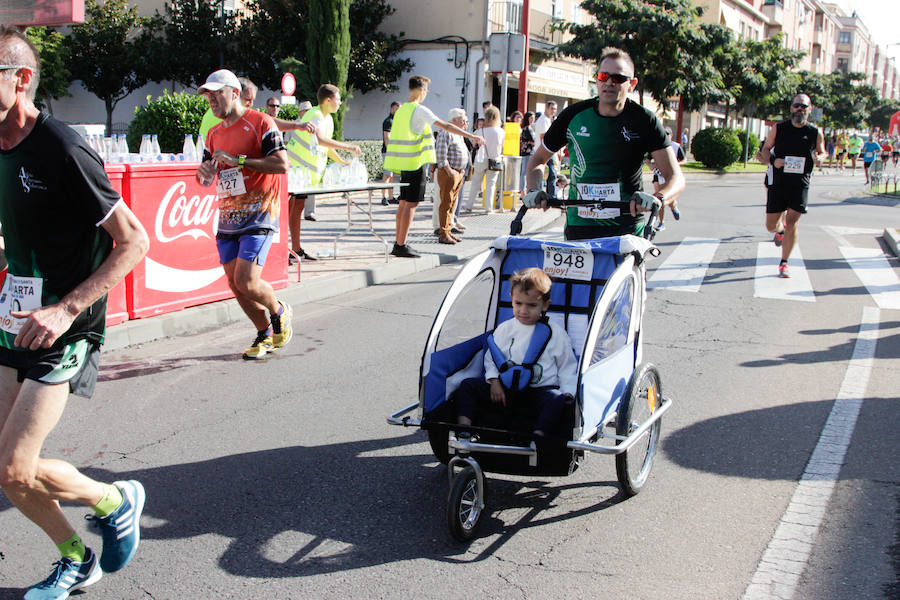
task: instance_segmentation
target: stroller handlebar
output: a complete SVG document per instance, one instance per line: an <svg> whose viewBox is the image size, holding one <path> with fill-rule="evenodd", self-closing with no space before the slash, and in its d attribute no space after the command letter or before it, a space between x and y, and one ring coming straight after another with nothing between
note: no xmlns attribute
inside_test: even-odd
<svg viewBox="0 0 900 600"><path fill-rule="evenodd" d="M572 206L593 206L603 208L615 208L624 209L630 211L631 201L591 200L573 200L558 198L551 198L547 197L546 204L548 208L566 208ZM661 207L654 205L650 211L650 215L643 231L643 236L645 239L652 240L655 234L654 221L658 216L659 211ZM518 211L517 215L510 224L510 235L519 235L522 230L522 220L529 208L523 204Z"/></svg>

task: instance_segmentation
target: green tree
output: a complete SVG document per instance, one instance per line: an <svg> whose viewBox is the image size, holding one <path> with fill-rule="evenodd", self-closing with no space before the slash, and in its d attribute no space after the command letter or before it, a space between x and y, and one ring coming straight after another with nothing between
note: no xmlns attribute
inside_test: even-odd
<svg viewBox="0 0 900 600"><path fill-rule="evenodd" d="M233 49L226 49L226 63L232 65L236 72L247 75L256 83L272 88L278 88L283 71L292 72L298 80L298 97L314 101L319 84L329 82L318 78L318 72L313 73L311 79L308 69L310 58L305 52L309 40L308 29L315 35L322 35L311 26L310 0L250 0L247 4L247 16L242 20ZM384 19L395 11L385 0L354 0L349 6L350 53L344 92L349 96L354 91L367 92L376 89L396 91L395 81L412 68L412 62L395 56L404 46L400 37L379 32L379 28ZM328 4L345 0L329 0Z"/></svg>
<svg viewBox="0 0 900 600"><path fill-rule="evenodd" d="M563 23L560 28L572 34L573 38L557 47L561 54L596 60L604 47L613 46L627 51L635 61L640 96L646 91L661 105L665 105L669 98L680 95L685 98L690 108L715 92L718 82L707 55L710 42L699 22L702 9L693 6L690 0L585 0L581 6L596 18L588 24Z"/></svg>
<svg viewBox="0 0 900 600"><path fill-rule="evenodd" d="M48 111L53 114L51 100L66 97L71 95L68 90L71 84L71 74L67 66L68 54L64 36L60 33L45 26L34 26L27 29L25 33L38 49L41 63L41 70L39 83L35 98L38 105L45 105Z"/></svg>
<svg viewBox="0 0 900 600"><path fill-rule="evenodd" d="M828 77L831 112L828 116L830 122L834 127L839 129L858 128L863 127L871 109L877 106L879 102L879 96L877 90L870 85L863 83L867 78L864 73L844 73L837 70Z"/></svg>
<svg viewBox="0 0 900 600"><path fill-rule="evenodd" d="M69 68L74 79L78 79L86 89L104 101L107 117L106 122L107 132L111 131L113 110L118 102L150 80L147 72L148 52L135 40L141 28L148 24L149 18L139 16L137 8L128 4L127 0L108 0L101 6L94 0L87 0L85 5L86 19L84 23L73 25L66 44L70 52Z"/></svg>
<svg viewBox="0 0 900 600"><path fill-rule="evenodd" d="M148 55L154 57L147 75L154 81L172 80L188 87L201 84L209 73L220 68L220 52L228 42L235 38L236 23L232 18L221 19L219 12L221 5L220 0L172 0L164 5L164 14L157 13L144 29L141 41L148 50Z"/></svg>
<svg viewBox="0 0 900 600"><path fill-rule="evenodd" d="M884 100L873 109L872 109L867 119L867 121L870 127L878 127L887 132L890 123L890 119L892 115L900 111L900 101L896 100Z"/></svg>

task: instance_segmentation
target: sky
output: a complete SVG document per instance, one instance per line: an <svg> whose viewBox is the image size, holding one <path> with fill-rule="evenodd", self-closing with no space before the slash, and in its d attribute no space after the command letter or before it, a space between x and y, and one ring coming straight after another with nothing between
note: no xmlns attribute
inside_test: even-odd
<svg viewBox="0 0 900 600"><path fill-rule="evenodd" d="M887 55L895 57L900 65L900 0L836 0L836 4L840 5L849 15L855 9L877 44L883 47L891 43L898 42L898 45L892 46L886 49Z"/></svg>

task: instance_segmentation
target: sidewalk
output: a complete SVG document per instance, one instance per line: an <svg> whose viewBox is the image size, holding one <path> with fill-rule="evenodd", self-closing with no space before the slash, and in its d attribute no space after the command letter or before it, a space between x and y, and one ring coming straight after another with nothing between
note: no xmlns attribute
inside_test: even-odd
<svg viewBox="0 0 900 600"><path fill-rule="evenodd" d="M478 207L473 213L461 215L461 223L467 228L460 243L453 245L439 244L432 225L432 202L430 192L417 210L407 242L422 256L416 259L389 257L385 263L384 245L368 231L368 217L355 207L351 207L352 229L338 241L337 258L333 257L333 239L345 231L347 224L347 204L339 195L324 195L318 197L315 222L303 219L301 237L302 247L308 254L319 257L317 261L304 261L299 283L297 265L289 267L289 286L275 292L279 298L295 306L332 297L468 258L486 249L492 240L509 232L509 225L515 214L511 211L490 214ZM142 319L131 320L108 328L104 349L113 350L162 338L189 334L234 322L248 321L236 301L232 299L192 307L179 311ZM373 228L388 244L389 252L394 242L396 205L382 206L380 192L373 194ZM558 209L528 211L523 221L523 235L548 229L562 214ZM353 199L363 205L367 204L367 194L354 194ZM280 236L288 236L288 231L281 231Z"/></svg>

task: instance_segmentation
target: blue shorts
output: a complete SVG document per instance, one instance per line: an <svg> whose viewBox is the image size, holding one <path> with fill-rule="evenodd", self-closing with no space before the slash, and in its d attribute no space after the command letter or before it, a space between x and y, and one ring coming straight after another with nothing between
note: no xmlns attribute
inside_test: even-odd
<svg viewBox="0 0 900 600"><path fill-rule="evenodd" d="M216 243L221 265L238 258L264 266L268 252L273 241L273 232L269 230L253 230L255 231L236 234L217 234Z"/></svg>

